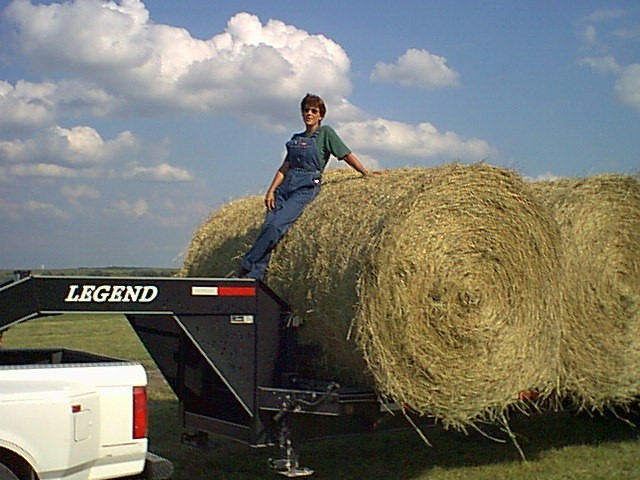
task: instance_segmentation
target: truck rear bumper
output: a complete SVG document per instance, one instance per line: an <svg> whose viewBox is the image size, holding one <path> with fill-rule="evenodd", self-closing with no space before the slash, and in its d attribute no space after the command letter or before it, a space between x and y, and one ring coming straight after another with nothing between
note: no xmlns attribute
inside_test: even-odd
<svg viewBox="0 0 640 480"><path fill-rule="evenodd" d="M167 480L173 474L173 465L171 461L147 451L145 465L143 472L133 478L141 480Z"/></svg>

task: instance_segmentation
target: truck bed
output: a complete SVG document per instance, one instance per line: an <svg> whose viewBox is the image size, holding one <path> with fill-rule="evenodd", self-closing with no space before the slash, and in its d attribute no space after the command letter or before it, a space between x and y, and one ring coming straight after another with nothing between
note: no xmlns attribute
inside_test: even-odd
<svg viewBox="0 0 640 480"><path fill-rule="evenodd" d="M39 477L54 480L101 480L138 475L144 471L148 457L146 431L147 425L146 374L141 364L86 352L60 348L14 349L0 348L0 463L11 464L16 472L32 470Z"/></svg>
<svg viewBox="0 0 640 480"><path fill-rule="evenodd" d="M0 348L0 366L54 365L91 364L103 363L107 364L120 363L131 363L116 358L80 351L62 348L53 348L13 349Z"/></svg>

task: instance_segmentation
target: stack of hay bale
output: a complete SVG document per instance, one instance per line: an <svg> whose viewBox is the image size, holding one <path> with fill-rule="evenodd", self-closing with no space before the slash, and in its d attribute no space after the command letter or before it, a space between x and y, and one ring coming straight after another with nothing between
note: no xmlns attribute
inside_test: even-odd
<svg viewBox="0 0 640 480"><path fill-rule="evenodd" d="M588 386L578 356L567 362L562 357L584 338L570 336L576 325L564 321L569 314L578 323L580 315L593 315L568 306L576 295L564 286L583 275L567 278L569 237L555 206L568 204L569 196L553 202L545 191L556 190L555 186L533 187L512 171L483 164L466 165L452 164L439 167L391 170L382 175L363 178L346 171L327 171L321 195L311 203L275 250L265 282L288 302L296 314L305 320L300 340L323 352L305 367L311 375L372 388L422 415L432 416L449 426L463 430L477 422L498 420L519 398L520 392L535 390L544 399ZM230 276L257 235L265 212L261 197L252 197L233 202L213 214L197 231L189 247L181 274L185 276ZM638 229L628 230L630 250L637 247ZM638 288L638 267L635 263L635 278L628 281L630 291ZM638 308L623 302L630 313Z"/></svg>

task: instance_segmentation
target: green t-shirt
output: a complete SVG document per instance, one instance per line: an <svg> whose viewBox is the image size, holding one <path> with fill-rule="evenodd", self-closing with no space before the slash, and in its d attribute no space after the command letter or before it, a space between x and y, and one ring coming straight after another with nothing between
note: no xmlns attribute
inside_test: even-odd
<svg viewBox="0 0 640 480"><path fill-rule="evenodd" d="M315 141L322 164L323 170L329 160L331 155L335 156L336 158L340 159L352 152L345 144L333 128L327 125L321 125L318 129ZM311 134L300 133L300 135L307 137L311 137Z"/></svg>

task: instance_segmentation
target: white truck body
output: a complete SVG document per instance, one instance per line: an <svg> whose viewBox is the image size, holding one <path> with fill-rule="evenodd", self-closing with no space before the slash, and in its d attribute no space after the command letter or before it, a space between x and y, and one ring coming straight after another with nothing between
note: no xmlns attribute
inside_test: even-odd
<svg viewBox="0 0 640 480"><path fill-rule="evenodd" d="M0 364L0 464L5 464L21 480L27 470L42 480L99 480L138 475L144 471L147 454L146 424L147 420L146 391L147 380L145 371L141 364L97 357L92 363L84 359L78 363L57 363L55 356L64 354L53 352L49 363ZM134 396L138 401L138 410L134 415Z"/></svg>

